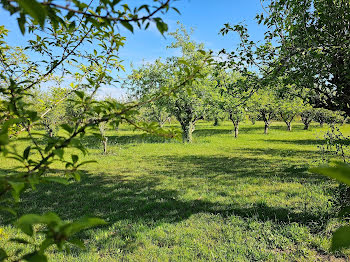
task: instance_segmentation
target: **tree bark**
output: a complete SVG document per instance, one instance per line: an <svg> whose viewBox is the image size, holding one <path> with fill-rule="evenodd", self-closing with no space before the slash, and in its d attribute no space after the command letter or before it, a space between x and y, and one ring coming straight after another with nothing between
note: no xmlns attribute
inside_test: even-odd
<svg viewBox="0 0 350 262"><path fill-rule="evenodd" d="M290 122L286 122L287 128L288 131L292 131L292 127Z"/></svg>
<svg viewBox="0 0 350 262"><path fill-rule="evenodd" d="M234 135L236 139L238 136L239 131L238 122L235 126L234 124Z"/></svg>
<svg viewBox="0 0 350 262"><path fill-rule="evenodd" d="M108 137L104 137L102 138L103 150L103 154L107 154L107 147Z"/></svg>
<svg viewBox="0 0 350 262"><path fill-rule="evenodd" d="M264 134L267 135L268 133L269 128L269 124L265 122Z"/></svg>
<svg viewBox="0 0 350 262"><path fill-rule="evenodd" d="M305 123L304 121L304 130L308 130L309 128L309 123Z"/></svg>
<svg viewBox="0 0 350 262"><path fill-rule="evenodd" d="M218 118L214 118L214 121L213 126L219 126L219 119Z"/></svg>
<svg viewBox="0 0 350 262"><path fill-rule="evenodd" d="M193 123L191 122L187 123L185 123L181 125L182 127L183 132L182 135L183 139L183 143L192 143L192 133L194 129Z"/></svg>

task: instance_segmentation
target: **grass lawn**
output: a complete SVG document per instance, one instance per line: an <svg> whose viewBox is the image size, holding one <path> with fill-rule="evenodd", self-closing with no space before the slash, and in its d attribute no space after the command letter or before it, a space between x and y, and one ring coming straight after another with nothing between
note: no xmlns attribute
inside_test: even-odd
<svg viewBox="0 0 350 262"><path fill-rule="evenodd" d="M37 191L29 191L24 194L19 206L20 212L41 213L55 211L63 218L69 220L88 215L104 218L109 224L103 227L86 231L79 235L87 246L86 250L72 249L70 254L51 251L49 255L52 261L347 261L346 253L333 255L328 252L331 233L340 225L336 218L337 209L334 204L333 197L338 184L326 178L311 174L307 170L310 165L316 165L320 157L317 146L321 144L322 132L327 129L313 126L307 131L302 130L302 124L294 124L292 132L287 132L284 123L273 123L269 136L263 134L263 123L252 125L248 123L241 125L239 138L235 139L232 134L232 123L226 122L216 128L210 123L202 122L197 125L193 144L183 144L177 141L165 141L161 138L148 137L139 132L123 127L118 131L109 131L109 154L105 156L98 141L90 136L85 141L91 153L84 160L97 158L98 162L85 166L81 182L73 182L67 186L56 184L41 185ZM12 237L18 236L19 232L7 224L8 218L2 215L0 231L0 247ZM0 159L0 167L2 173L16 165L15 161ZM20 245L6 244L6 250L11 253ZM350 135L350 125L342 127L344 134Z"/></svg>

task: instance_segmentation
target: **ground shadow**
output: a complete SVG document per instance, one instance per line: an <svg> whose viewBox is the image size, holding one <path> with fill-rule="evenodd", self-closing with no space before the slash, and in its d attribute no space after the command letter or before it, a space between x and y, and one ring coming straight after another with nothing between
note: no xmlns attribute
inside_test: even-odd
<svg viewBox="0 0 350 262"><path fill-rule="evenodd" d="M194 136L199 137L205 137L217 135L222 135L231 134L233 129L233 126L232 129L228 129L226 126L225 129L219 128L221 129L215 128L200 128L200 127L194 131L193 134Z"/></svg>
<svg viewBox="0 0 350 262"><path fill-rule="evenodd" d="M172 156L153 157L149 157L147 161L152 161L158 163L158 165L166 165L166 171L162 170L158 174L165 174L168 176L172 176L180 179L184 177L201 177L210 179L221 178L216 182L225 184L228 181L243 177L255 179L256 177L279 179L277 180L288 182L292 180L298 181L307 179L309 183L321 183L328 180L322 176L321 176L308 172L309 166L305 163L301 163L297 161L274 159L269 160L267 159L256 157L246 157L208 156L189 155L180 157ZM266 150L271 154L275 153L280 155L282 150L274 150L276 151ZM289 154L303 154L305 151L296 151ZM264 153L263 150L255 152L253 149L252 154L260 153L260 155ZM285 163L286 164L276 166L276 161Z"/></svg>
<svg viewBox="0 0 350 262"><path fill-rule="evenodd" d="M255 124L253 125L247 125L240 127L240 131L246 133L250 134L253 133L257 133L264 134L264 125L259 125ZM273 122L269 129L269 133L273 132L275 130L284 131L289 132L286 125L285 125L274 123ZM298 125L292 125L292 132L296 132L303 131L303 127L304 126L296 124Z"/></svg>
<svg viewBox="0 0 350 262"><path fill-rule="evenodd" d="M268 142L282 144L280 143L284 144L282 143L288 144L305 145L322 145L326 142L324 140L316 139L307 139L291 140L273 139L266 139L263 141Z"/></svg>
<svg viewBox="0 0 350 262"><path fill-rule="evenodd" d="M133 178L120 174L101 173L96 175L86 172L82 177L81 182L73 182L68 185L64 185L52 183L38 186L37 191L30 191L25 193L19 206L19 215L26 213L42 213L54 211L63 219L77 219L86 215L99 217L105 219L110 225L118 221L127 221L131 224L141 222L151 228L160 223L175 223L187 219L192 215L200 213L219 214L225 217L233 215L248 218L256 218L262 221L272 220L278 223L285 223L296 222L308 225L317 220L317 230L321 230L320 226L331 214L326 213L318 214L307 212L294 211L289 208L277 208L258 203L248 206L244 206L237 204L225 204L207 201L199 199L185 201L180 195L180 190L186 190L190 188L174 190L162 189L162 176L175 177L179 179L199 177L207 177L210 183L219 183L223 185L230 183L239 177L252 178L252 184L254 179L259 176L267 178L278 177L282 180L296 180L307 177L310 183L321 183L325 178L308 174L306 168L301 166L283 170L274 170L262 168L271 165L273 161L256 158L248 158L217 156L185 156L181 157L171 156L165 156L156 158L149 157L146 161L152 161L155 165L159 162L168 167L165 171L152 171L145 176ZM128 245L124 248L130 250L132 240ZM100 239L101 245L107 240ZM7 171L1 169L0 174ZM5 224L10 221L5 218ZM192 166L190 172L188 166Z"/></svg>
<svg viewBox="0 0 350 262"><path fill-rule="evenodd" d="M271 148L241 148L236 150L239 151L253 155L257 155L261 156L265 155L270 156L275 158L275 161L283 160L283 158L298 157L296 158L313 160L319 158L319 152L312 150L301 150L291 149ZM290 162L286 162L287 165ZM290 161L290 159L287 160Z"/></svg>
<svg viewBox="0 0 350 262"><path fill-rule="evenodd" d="M175 140L149 134L145 133L141 134L125 135L119 135L107 136L108 140L108 145L112 146L115 145L142 144L140 143L166 143L175 142ZM87 148L92 149L101 148L102 144L100 139L98 137L92 136L87 136L83 138L83 143Z"/></svg>

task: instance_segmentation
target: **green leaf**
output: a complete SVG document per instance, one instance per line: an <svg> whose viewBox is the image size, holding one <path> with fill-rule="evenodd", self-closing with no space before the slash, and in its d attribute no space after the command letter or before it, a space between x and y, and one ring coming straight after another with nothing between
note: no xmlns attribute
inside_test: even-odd
<svg viewBox="0 0 350 262"><path fill-rule="evenodd" d="M25 13L29 14L35 21L39 23L39 25L43 28L45 22L46 12L45 8L39 3L35 0L19 0L17 1L19 5L19 6L23 9Z"/></svg>
<svg viewBox="0 0 350 262"><path fill-rule="evenodd" d="M82 162L78 165L76 166L79 167L86 164L93 163L97 163L97 161L93 160L87 160L89 161L84 161Z"/></svg>
<svg viewBox="0 0 350 262"><path fill-rule="evenodd" d="M71 155L71 156L73 163L77 163L79 158L78 155Z"/></svg>
<svg viewBox="0 0 350 262"><path fill-rule="evenodd" d="M84 249L85 247L84 242L80 241L82 240L76 239L73 239L66 241L80 248Z"/></svg>
<svg viewBox="0 0 350 262"><path fill-rule="evenodd" d="M85 96L84 92L76 90L73 92L82 100L83 100Z"/></svg>
<svg viewBox="0 0 350 262"><path fill-rule="evenodd" d="M60 224L62 221L59 216L55 213L51 212L47 212L49 213L45 213L41 218L41 221L37 222L39 223L52 224Z"/></svg>
<svg viewBox="0 0 350 262"><path fill-rule="evenodd" d="M33 229L32 225L35 224L39 223L42 221L41 216L34 214L26 214L19 218L16 224L21 230L21 231L29 236L32 236L33 234Z"/></svg>
<svg viewBox="0 0 350 262"><path fill-rule="evenodd" d="M19 200L20 195L21 191L25 188L25 183L21 182L15 182L9 181L8 183L10 184L13 189L11 192L16 202L20 201Z"/></svg>
<svg viewBox="0 0 350 262"><path fill-rule="evenodd" d="M7 134L1 134L0 137L0 145L5 145L9 143L9 139Z"/></svg>
<svg viewBox="0 0 350 262"><path fill-rule="evenodd" d="M336 251L341 249L350 247L350 226L345 226L338 228L333 234L332 238L331 249L332 251Z"/></svg>
<svg viewBox="0 0 350 262"><path fill-rule="evenodd" d="M32 146L29 146L24 150L23 155L23 159L28 159L31 147Z"/></svg>
<svg viewBox="0 0 350 262"><path fill-rule="evenodd" d="M0 211L4 211L10 213L15 216L17 215L16 211L14 209L6 207L1 207L0 205Z"/></svg>
<svg viewBox="0 0 350 262"><path fill-rule="evenodd" d="M103 225L107 224L103 219L97 218L90 218L86 217L79 220L66 225L64 229L65 234L68 236L70 236L76 233L89 228L101 225Z"/></svg>
<svg viewBox="0 0 350 262"><path fill-rule="evenodd" d="M77 182L80 182L81 178L80 173L79 171L75 171L77 172L73 172L72 174L74 178Z"/></svg>
<svg viewBox="0 0 350 262"><path fill-rule="evenodd" d="M181 15L180 11L175 7L172 7L172 9L178 13L180 15Z"/></svg>
<svg viewBox="0 0 350 262"><path fill-rule="evenodd" d="M126 28L133 33L134 31L133 32L133 27L129 22L125 21L121 21L121 24Z"/></svg>
<svg viewBox="0 0 350 262"><path fill-rule="evenodd" d="M34 252L29 254L28 254L24 256L23 257L24 260L30 262L46 262L48 261L46 256L45 255L40 253L37 251Z"/></svg>
<svg viewBox="0 0 350 262"><path fill-rule="evenodd" d="M178 59L178 63L183 64L187 66L190 66L188 62L182 59Z"/></svg>
<svg viewBox="0 0 350 262"><path fill-rule="evenodd" d="M30 244L27 240L20 238L12 238L10 239L9 240L9 241L21 244Z"/></svg>
<svg viewBox="0 0 350 262"><path fill-rule="evenodd" d="M350 168L348 165L341 163L337 162L339 163L336 163L336 166L327 166L314 168L310 169L310 172L319 174L333 178L350 186Z"/></svg>
<svg viewBox="0 0 350 262"><path fill-rule="evenodd" d="M51 238L47 238L41 243L40 248L40 253L44 253L44 252L47 248L53 244L54 244L54 240Z"/></svg>
<svg viewBox="0 0 350 262"><path fill-rule="evenodd" d="M0 248L0 261L4 261L8 256L4 249Z"/></svg>
<svg viewBox="0 0 350 262"><path fill-rule="evenodd" d="M52 152L59 157L61 160L62 158L63 160L64 150L60 148L61 149L56 149Z"/></svg>
<svg viewBox="0 0 350 262"><path fill-rule="evenodd" d="M25 33L25 26L26 20L25 15L21 14L19 18L17 18L18 25L22 34L24 35Z"/></svg>
<svg viewBox="0 0 350 262"><path fill-rule="evenodd" d="M165 34L163 33L168 31L168 25L161 20L156 20L156 24L157 28L162 35Z"/></svg>
<svg viewBox="0 0 350 262"><path fill-rule="evenodd" d="M67 124L63 124L59 126L70 134L73 132L73 127L72 127Z"/></svg>
<svg viewBox="0 0 350 262"><path fill-rule="evenodd" d="M69 181L67 179L59 177L47 177L43 178L44 181L58 183L66 185L70 184L69 183Z"/></svg>

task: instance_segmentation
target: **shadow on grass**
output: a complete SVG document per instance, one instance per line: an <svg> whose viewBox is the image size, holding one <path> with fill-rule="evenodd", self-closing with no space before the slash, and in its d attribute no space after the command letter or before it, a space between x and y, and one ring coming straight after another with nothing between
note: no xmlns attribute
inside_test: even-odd
<svg viewBox="0 0 350 262"><path fill-rule="evenodd" d="M283 160L283 158L296 157L300 159L311 159L309 160L317 159L319 156L319 152L312 150L299 150L291 149L269 148L241 148L237 150L240 151L245 154L257 155L261 156L265 155L267 156L274 157L276 162L277 161ZM288 165L289 161L285 163ZM290 161L290 159L287 160Z"/></svg>
<svg viewBox="0 0 350 262"><path fill-rule="evenodd" d="M169 139L162 137L148 134L144 134L122 135L107 136L108 138L108 145L112 146L117 144L122 145L134 144L147 143L168 143L177 141L174 139ZM101 140L99 138L92 136L87 136L83 138L83 143L87 148L92 149L97 148L101 148L102 146Z"/></svg>
<svg viewBox="0 0 350 262"><path fill-rule="evenodd" d="M221 128L223 127L217 128L200 128L200 127L196 129L193 133L194 136L199 137L205 137L217 135L222 135L231 134L233 129L233 126L232 129L230 129L225 126L225 129Z"/></svg>
<svg viewBox="0 0 350 262"><path fill-rule="evenodd" d="M20 213L42 213L54 211L63 219L76 219L86 215L99 217L108 221L110 225L119 221L126 221L131 224L142 224L149 228L155 227L161 223L175 223L187 219L192 215L200 213L219 214L225 217L234 215L246 218L255 218L263 221L272 220L278 223L286 223L295 222L308 225L317 221L316 231L322 230L326 220L332 215L325 211L320 213L314 212L301 212L285 207L270 207L263 203L253 203L246 206L238 204L233 201L225 204L221 202L212 202L205 200L183 200L183 193L194 189L199 190L198 185L185 184L184 188L177 188L173 190L164 187L164 179L170 179L174 178L188 182L197 177L207 178L209 185L235 186L237 179L243 178L252 183L268 183L271 179L285 181L300 181L300 178L307 178L308 183L322 183L326 178L308 174L306 166L286 164L284 169L274 167L275 160L268 160L255 157L250 158L218 156L172 156L150 157L144 161L151 161L155 165L166 166L165 170L155 169L136 177L115 174L103 173L96 175L85 173L79 183L70 183L69 185L51 184L40 185L37 191L31 191L24 194L23 199L19 206ZM132 241L124 248L130 251L133 246ZM138 231L127 233L137 238ZM102 247L107 238L101 239L99 243ZM224 187L219 188L213 187L219 193ZM263 179L257 182L257 178ZM272 153L281 154L277 151Z"/></svg>
<svg viewBox="0 0 350 262"><path fill-rule="evenodd" d="M170 155L158 157L149 157L145 159L155 166L165 166L166 169L155 169L147 172L146 176L131 178L127 175L109 174L101 173L97 175L86 173L80 183L72 183L66 186L58 184L50 184L40 185L37 191L26 193L21 204L21 209L26 212L36 212L41 213L51 211L57 211L64 219L71 219L86 215L101 216L105 218L109 218L111 222L124 219L164 220L171 223L181 220L196 212L205 212L212 204L201 201L187 202L178 200L178 190L159 189L163 182L160 177L175 178L179 179L204 178L208 179L209 183L234 186L236 179L245 178L253 181L257 178L278 180L283 182L290 181L297 181L307 179L308 183L323 183L327 178L309 173L307 165L302 163L287 161L282 165L280 159L267 159L255 157L200 156L192 155L179 157ZM255 155L270 154L276 156L291 155L301 157L306 151L267 149L240 149ZM0 174L6 174L8 170L0 169ZM315 153L311 151L307 153Z"/></svg>
<svg viewBox="0 0 350 262"><path fill-rule="evenodd" d="M307 179L308 183L322 183L328 179L321 176L314 174L308 172L308 165L305 163L294 162L289 160L273 159L270 160L256 157L234 157L218 156L214 157L210 156L195 156L191 155L182 157L168 156L163 156L160 158L149 158L148 161L152 161L157 163L157 165L166 165L166 171L153 171L158 175L163 175L175 177L180 179L185 177L190 178L207 178L212 183L224 184L233 182L238 178L246 178L254 180L257 178L271 179L285 182L302 180ZM305 151L287 151L291 154L298 154L303 155ZM248 151L253 153L263 155L263 151L258 150L256 151ZM276 153L280 155L281 150L272 151L266 150L271 154Z"/></svg>
<svg viewBox="0 0 350 262"><path fill-rule="evenodd" d="M282 124L283 123L275 123L273 122L269 129L269 133L270 133L276 130L280 131L284 131L288 133L298 132L300 131L304 131L303 128L303 126L299 124L293 125L292 126L292 131L290 132L287 130L287 126ZM260 125L258 124L251 125L247 125L240 127L240 131L245 133L252 134L250 133L260 134L264 134L264 125L260 123Z"/></svg>
<svg viewBox="0 0 350 262"><path fill-rule="evenodd" d="M325 141L324 140L316 139L309 139L293 140L289 140L271 139L267 139L263 141L274 143L283 144L288 144L305 145L321 145L325 143Z"/></svg>
<svg viewBox="0 0 350 262"><path fill-rule="evenodd" d="M236 215L244 217L256 217L261 220L273 220L277 222L290 222L307 223L321 218L309 213L295 213L290 209L269 207L263 204L258 204L247 207L238 206L234 204L223 205L219 203L197 200L185 201L180 199L178 190L160 189L161 180L155 176L130 180L123 176L111 175L103 173L99 175L93 175L86 173L79 183L73 182L68 185L54 184L40 185L37 191L31 191L24 194L20 207L20 213L35 213L56 212L62 219L76 219L85 215L101 217L111 223L122 220L127 220L132 223L141 221L146 224L161 223L159 222L174 223L183 220L196 213L203 213L222 214L223 216ZM210 173L209 167L217 169L219 165L214 166L208 161L201 164L201 169L198 175L205 174L205 170ZM230 176L255 176L256 172L245 173L231 172ZM225 184L229 177L220 177L221 183ZM216 171L224 173L228 172L227 167ZM171 176L173 169L163 174ZM295 169L291 169L293 176L301 176L294 173ZM188 157L179 161L191 161ZM305 169L300 169L299 172L304 173ZM220 181L212 181L217 184Z"/></svg>

